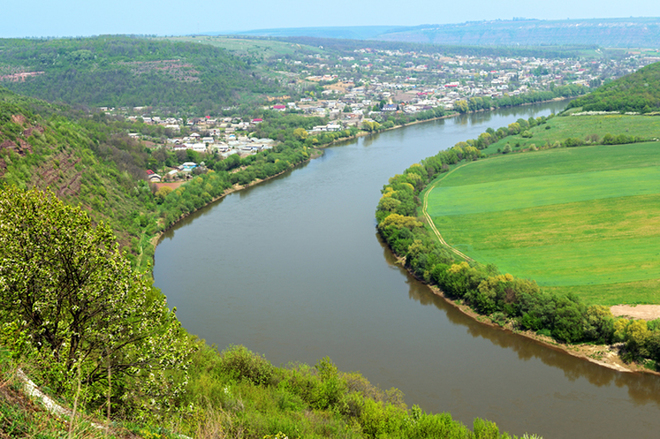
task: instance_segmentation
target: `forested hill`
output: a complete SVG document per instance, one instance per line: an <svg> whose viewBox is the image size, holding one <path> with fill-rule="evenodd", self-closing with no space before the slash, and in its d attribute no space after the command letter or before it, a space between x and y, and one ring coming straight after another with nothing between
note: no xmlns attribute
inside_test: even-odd
<svg viewBox="0 0 660 439"><path fill-rule="evenodd" d="M252 68L237 57L220 48L192 43L176 43L143 38L120 36L101 36L90 38L44 40L24 39L0 39L0 84L16 92L54 102L88 106L150 106L165 110L187 110L196 114L215 111L223 107L252 99L266 93L276 94L279 87L277 83L262 80Z"/></svg>
<svg viewBox="0 0 660 439"><path fill-rule="evenodd" d="M654 63L631 74L618 79L598 89L587 95L572 101L567 108L576 108L581 107L583 111L615 111L648 113L660 111L660 63Z"/></svg>
<svg viewBox="0 0 660 439"><path fill-rule="evenodd" d="M78 118L70 108L54 105L32 98L21 96L0 87L0 185L14 185L21 188L49 189L59 198L70 204L80 205L89 212L94 222L104 221L117 233L121 246L130 251L129 258L140 258L148 240L145 231L153 233L156 226L155 220L144 213L146 204L152 201L151 189L144 179L147 157L144 147L110 122L105 122L84 117Z"/></svg>

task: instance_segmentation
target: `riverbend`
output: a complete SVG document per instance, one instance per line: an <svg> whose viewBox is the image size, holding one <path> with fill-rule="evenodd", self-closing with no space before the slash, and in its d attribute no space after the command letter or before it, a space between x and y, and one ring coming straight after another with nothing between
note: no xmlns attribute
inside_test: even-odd
<svg viewBox="0 0 660 439"><path fill-rule="evenodd" d="M242 344L278 365L298 361L312 364L327 355L344 371L359 370L375 385L401 388L408 404L418 404L426 411L449 413L469 426L475 416L493 420L503 430L518 435L528 432L551 437L655 437L660 429L660 377L614 371L583 360L517 335L478 323L451 306L402 269L376 235L374 213L384 182L411 164L469 138L475 138L488 127L499 128L521 117L544 115L561 110L566 103L556 102L433 121L366 137L328 148L323 156L267 182L230 195L188 217L166 233L156 251L154 273L156 285L163 290L186 328L222 349L231 344Z"/></svg>

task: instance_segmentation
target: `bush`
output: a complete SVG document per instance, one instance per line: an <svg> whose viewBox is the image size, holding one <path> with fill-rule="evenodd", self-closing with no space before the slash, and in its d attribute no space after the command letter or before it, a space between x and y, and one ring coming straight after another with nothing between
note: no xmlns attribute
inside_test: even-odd
<svg viewBox="0 0 660 439"><path fill-rule="evenodd" d="M274 371L272 364L263 357L258 354L253 353L243 346L231 346L222 353L222 359L220 368L222 372L233 379L240 381L246 380L256 385L265 385L270 384Z"/></svg>

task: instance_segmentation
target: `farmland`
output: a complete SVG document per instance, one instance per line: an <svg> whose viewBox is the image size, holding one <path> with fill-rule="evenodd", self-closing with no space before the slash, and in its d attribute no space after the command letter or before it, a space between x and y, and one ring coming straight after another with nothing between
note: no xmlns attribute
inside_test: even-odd
<svg viewBox="0 0 660 439"><path fill-rule="evenodd" d="M479 262L496 264L500 271L535 280L543 287L557 293L575 293L590 303L609 305L620 303L660 303L660 295L657 290L660 271L660 142L646 142L623 145L599 145L545 150L523 154L511 154L471 163L441 178L428 195L428 212L446 241ZM616 116L608 127L614 135L616 130L649 138L660 132L655 126L660 118ZM569 132L572 127L591 134L604 117L554 117L550 131L540 127L533 132L536 138L554 130L552 141L558 132ZM572 132L571 136L582 136L583 132Z"/></svg>
<svg viewBox="0 0 660 439"><path fill-rule="evenodd" d="M531 130L533 137L525 138L520 135L505 138L491 145L483 151L486 155L496 153L508 143L514 151L528 148L533 144L539 148L548 143L560 142L567 138L577 138L584 139L588 136L596 135L601 140L606 134L617 135L621 134L628 135L634 135L646 139L652 139L660 137L660 117L613 114L594 116L577 116L555 117L549 120L545 126Z"/></svg>

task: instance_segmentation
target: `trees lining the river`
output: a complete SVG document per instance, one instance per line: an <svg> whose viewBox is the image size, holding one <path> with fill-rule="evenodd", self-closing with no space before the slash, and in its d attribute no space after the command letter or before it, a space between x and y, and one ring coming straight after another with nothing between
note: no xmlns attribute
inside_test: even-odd
<svg viewBox="0 0 660 439"><path fill-rule="evenodd" d="M647 323L614 318L607 307L598 305L587 305L575 294L564 295L545 292L534 282L499 273L497 267L463 260L438 241L424 225L424 220L416 216L421 204L420 198L429 183L462 161L478 160L478 155L470 156L465 154L465 145L476 144L474 139L457 145L406 169L403 174L392 177L382 191L382 196L376 211L378 230L395 254L404 258L406 267L420 279L441 289L446 296L468 305L478 313L489 317L493 322L522 330L530 330L565 343L578 343L583 342L605 344L624 341L623 357L628 360L647 358L660 363L660 320ZM545 123L545 118L527 121L520 119L506 129L490 130L480 139L487 139L494 136L503 139L508 135L518 133L532 125ZM557 146L577 146L564 141Z"/></svg>

